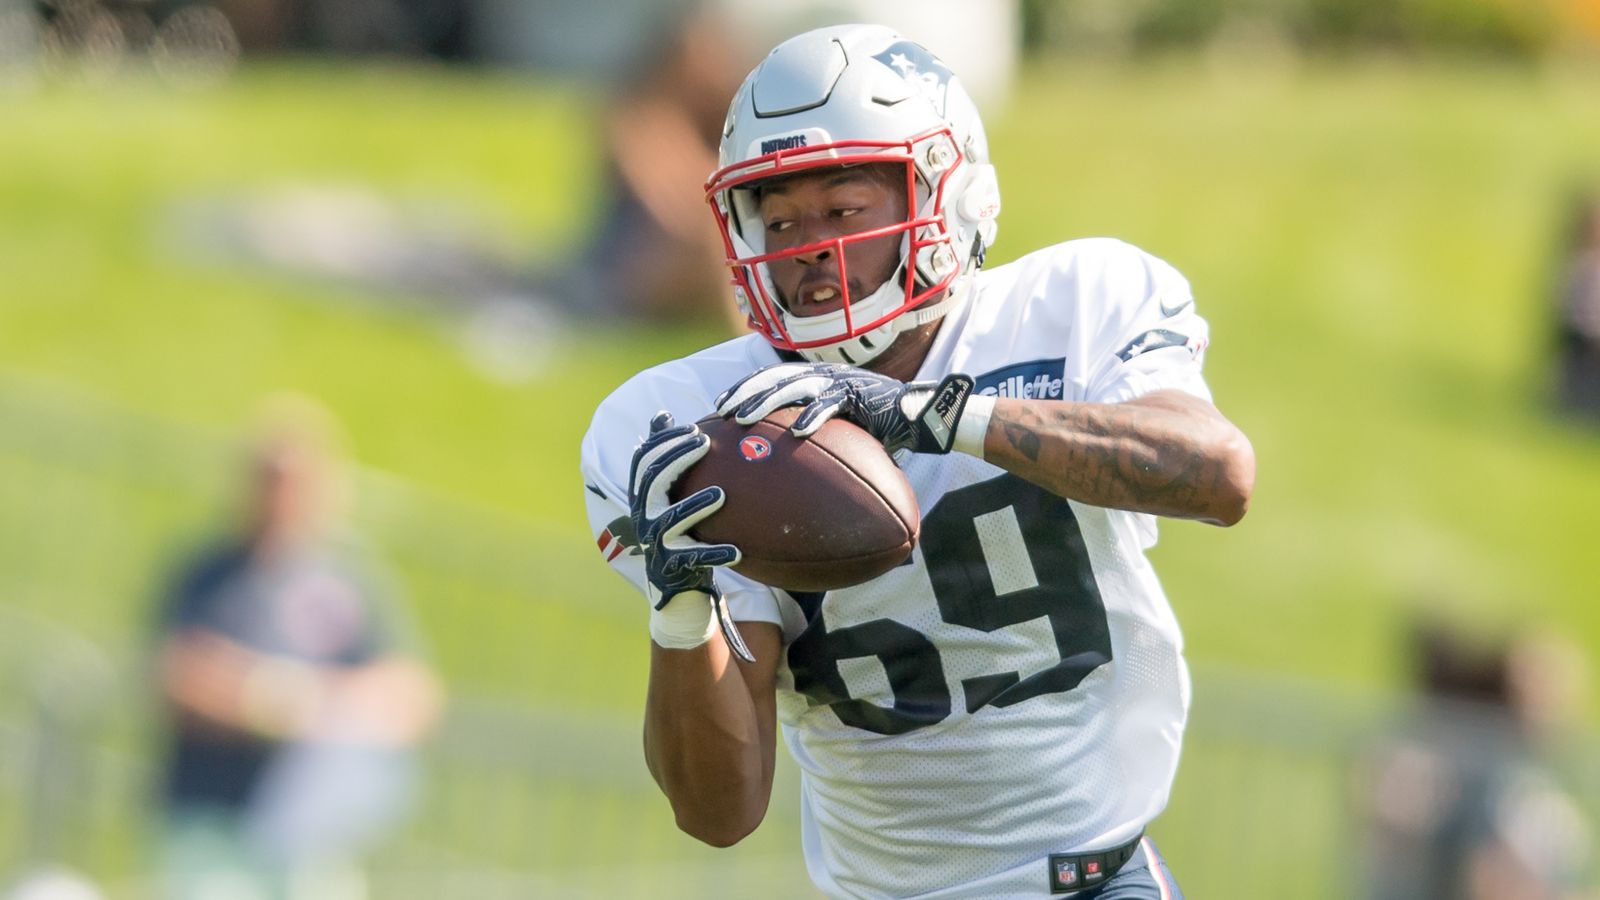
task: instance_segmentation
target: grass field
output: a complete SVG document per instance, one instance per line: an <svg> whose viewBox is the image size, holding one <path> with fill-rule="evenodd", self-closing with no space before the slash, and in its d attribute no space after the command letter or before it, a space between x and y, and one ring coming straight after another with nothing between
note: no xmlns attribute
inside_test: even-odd
<svg viewBox="0 0 1600 900"><path fill-rule="evenodd" d="M73 629L129 658L162 560L216 518L229 476L224 448L261 395L286 388L318 395L344 419L367 475L364 521L396 564L453 690L526 708L627 723L643 701L643 604L595 559L582 518L576 448L595 403L632 370L716 339L714 327L579 329L551 348L546 376L514 386L487 379L466 363L454 334L428 315L386 310L361 288L194 258L175 245L168 223L174 203L241 196L295 182L362 184L405 202L445 202L493 222L544 257L571 247L589 224L598 177L587 94L515 79L422 69L254 67L215 91L174 93L137 81L94 90L60 84L0 101L0 611ZM1363 62L1295 68L1176 60L1132 67L1042 67L1026 72L1009 107L988 116L1004 197L998 260L1074 236L1115 234L1169 259L1190 277L1214 333L1207 373L1222 408L1253 437L1261 468L1254 509L1233 531L1169 523L1154 556L1186 631L1203 716L1214 670L1267 682L1300 679L1375 699L1397 688L1404 669L1399 627L1423 599L1489 628L1542 623L1600 654L1593 537L1600 505L1600 431L1555 420L1546 401L1547 288L1569 185L1600 178L1599 73ZM1237 760L1214 748L1187 761L1165 837L1177 870L1198 857L1208 819L1182 807L1188 787L1236 777ZM746 858L752 885L792 845L788 824L770 824ZM1338 840L1314 829L1298 839L1314 857ZM538 861L597 854L545 848Z"/></svg>

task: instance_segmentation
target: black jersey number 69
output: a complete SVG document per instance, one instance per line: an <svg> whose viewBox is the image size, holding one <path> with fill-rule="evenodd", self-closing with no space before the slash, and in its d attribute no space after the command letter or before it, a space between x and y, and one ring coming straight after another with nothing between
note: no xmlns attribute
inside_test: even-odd
<svg viewBox="0 0 1600 900"><path fill-rule="evenodd" d="M1067 501L1014 475L1007 474L946 493L922 519L922 552L943 621L985 632L1048 616L1060 661L1024 678L1018 671L1000 671L961 680L969 714L985 706L1006 707L1038 696L1072 690L1088 674L1112 658L1106 613L1078 524ZM809 617L806 629L788 648L787 657L797 691L806 695L814 705L829 705L844 724L885 735L901 734L939 722L950 716L952 703L940 652L928 636L896 620L880 618L828 631L820 614L822 595L795 595ZM839 667L840 660L876 656L887 674L893 695L892 708L850 697ZM995 583L996 564L1009 575L1002 594ZM1007 558L992 561L986 553L986 534L989 547Z"/></svg>

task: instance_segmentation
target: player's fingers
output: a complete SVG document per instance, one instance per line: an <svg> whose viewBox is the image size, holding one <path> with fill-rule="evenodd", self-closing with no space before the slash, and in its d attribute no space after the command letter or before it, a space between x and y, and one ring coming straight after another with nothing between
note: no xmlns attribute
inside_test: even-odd
<svg viewBox="0 0 1600 900"><path fill-rule="evenodd" d="M699 582L709 569L737 564L742 557L740 551L731 544L705 544L683 539L683 546L669 547L658 543L659 563L659 573L665 580L678 582L693 581Z"/></svg>
<svg viewBox="0 0 1600 900"><path fill-rule="evenodd" d="M692 434L685 435L660 448L650 461L652 487L665 487L676 481L683 472L709 452L710 442L709 436L697 432Z"/></svg>
<svg viewBox="0 0 1600 900"><path fill-rule="evenodd" d="M780 378L767 381L748 384L730 393L718 405L718 414L725 416L739 412L764 398L786 383L788 379Z"/></svg>
<svg viewBox="0 0 1600 900"><path fill-rule="evenodd" d="M816 432L827 421L839 413L846 397L841 393L836 395L819 398L805 407L791 427L791 433L798 437L807 437Z"/></svg>
<svg viewBox="0 0 1600 900"><path fill-rule="evenodd" d="M640 477L648 471L649 466L678 441L682 440L685 436L699 433L696 425L672 426L665 430L649 434L635 449L630 466L629 483L632 492L637 493L641 487ZM669 413L658 413L656 420L665 415L670 423L671 418ZM655 423L653 419L652 429Z"/></svg>
<svg viewBox="0 0 1600 900"><path fill-rule="evenodd" d="M723 567L737 565L742 558L742 552L732 544L714 544L695 548L696 560L700 568L711 567Z"/></svg>
<svg viewBox="0 0 1600 900"><path fill-rule="evenodd" d="M672 577L693 576L702 574L707 569L737 564L741 557L740 552L733 545L723 544L712 545L691 543L687 546L679 548L668 548L668 553L662 565L663 574Z"/></svg>
<svg viewBox="0 0 1600 900"><path fill-rule="evenodd" d="M642 465L650 466L692 451L700 445L709 441L709 437L700 432L697 426L690 425L675 428L654 437L641 446L640 460Z"/></svg>
<svg viewBox="0 0 1600 900"><path fill-rule="evenodd" d="M728 411L753 393L762 389L763 386L773 380L767 370L759 370L740 379L719 394L715 401L718 415L726 415Z"/></svg>
<svg viewBox="0 0 1600 900"><path fill-rule="evenodd" d="M717 486L709 486L673 504L663 511L658 520L663 540L670 540L685 535L689 530L722 507L726 499L723 489Z"/></svg>
<svg viewBox="0 0 1600 900"><path fill-rule="evenodd" d="M718 395L714 402L716 412L720 415L726 416L731 406L738 405L733 398L744 396L744 387L753 376L746 376L733 384Z"/></svg>
<svg viewBox="0 0 1600 900"><path fill-rule="evenodd" d="M775 386L769 392L751 398L737 409L734 420L740 424L748 425L760 420L781 407L811 402L826 390L832 382L825 376L805 374Z"/></svg>
<svg viewBox="0 0 1600 900"><path fill-rule="evenodd" d="M639 486L645 496L645 514L652 519L658 516L669 504L668 494L671 487L685 471L709 452L710 444L709 436L695 432L660 448L657 455L649 459L642 477L644 483Z"/></svg>
<svg viewBox="0 0 1600 900"><path fill-rule="evenodd" d="M720 394L715 402L718 414L724 416L756 394L763 392L782 381L808 371L808 365L799 363L778 363L763 368L742 378Z"/></svg>
<svg viewBox="0 0 1600 900"><path fill-rule="evenodd" d="M636 448L630 467L630 487L633 494L637 494L647 486L645 482L655 477L655 472L662 459L680 451L686 440L697 433L697 429L692 426L687 426L681 429L673 429L679 433L665 432L648 439Z"/></svg>
<svg viewBox="0 0 1600 900"><path fill-rule="evenodd" d="M671 427L661 431L657 431L650 433L640 447L655 448L679 440L685 435L696 433L698 429L697 425L688 424Z"/></svg>
<svg viewBox="0 0 1600 900"><path fill-rule="evenodd" d="M673 580L700 580L708 569L736 565L742 557L740 551L732 545L726 544L711 545L688 542L686 547L667 547L661 565L661 573L667 578Z"/></svg>
<svg viewBox="0 0 1600 900"><path fill-rule="evenodd" d="M742 379L718 396L716 404L719 415L728 415L758 395L763 395L779 386L801 378L816 377L828 377L832 371L839 367L818 363L778 363L764 368Z"/></svg>

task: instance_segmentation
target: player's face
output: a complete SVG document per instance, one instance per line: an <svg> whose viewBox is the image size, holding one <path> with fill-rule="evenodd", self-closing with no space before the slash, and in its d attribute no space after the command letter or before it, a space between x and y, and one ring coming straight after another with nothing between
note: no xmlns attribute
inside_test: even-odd
<svg viewBox="0 0 1600 900"><path fill-rule="evenodd" d="M879 165L865 165L846 168L827 169L790 177L761 188L760 205L767 253L803 247L904 222L909 214L902 168ZM845 303L845 287L852 302L868 296L893 275L899 263L903 231L843 244L845 284L841 284L839 245L828 245L767 263L781 303L796 316L815 316L839 310Z"/></svg>

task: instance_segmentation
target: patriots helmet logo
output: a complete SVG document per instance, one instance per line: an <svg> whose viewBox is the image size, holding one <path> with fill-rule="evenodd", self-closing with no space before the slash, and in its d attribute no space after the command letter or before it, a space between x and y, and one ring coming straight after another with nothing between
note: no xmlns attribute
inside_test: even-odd
<svg viewBox="0 0 1600 900"><path fill-rule="evenodd" d="M772 453L772 445L766 438L758 435L751 435L743 438L739 445L740 452L745 460L754 462L767 458Z"/></svg>
<svg viewBox="0 0 1600 900"><path fill-rule="evenodd" d="M952 70L925 48L915 43L901 40L872 57L897 73L931 101L941 117L946 116L946 100L948 83L953 76Z"/></svg>

